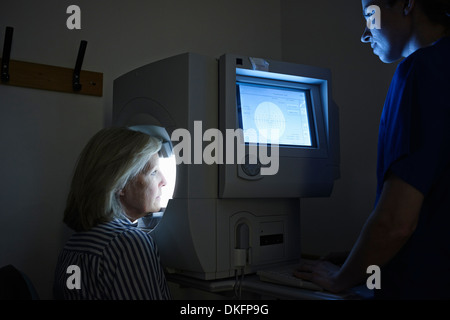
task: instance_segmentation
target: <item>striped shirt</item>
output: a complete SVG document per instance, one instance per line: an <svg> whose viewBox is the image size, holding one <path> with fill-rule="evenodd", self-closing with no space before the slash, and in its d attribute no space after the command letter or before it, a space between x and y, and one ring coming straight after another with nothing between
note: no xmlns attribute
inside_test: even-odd
<svg viewBox="0 0 450 320"><path fill-rule="evenodd" d="M128 219L117 219L97 226L88 231L73 234L64 247L58 259L55 275L54 292L56 299L86 299L93 300L97 299L108 300L140 300L147 299L154 300L171 299L170 294L159 258L159 254L156 245L150 235L137 228L137 224L132 224ZM79 290L76 286L76 271L72 271L69 266L79 266Z"/></svg>

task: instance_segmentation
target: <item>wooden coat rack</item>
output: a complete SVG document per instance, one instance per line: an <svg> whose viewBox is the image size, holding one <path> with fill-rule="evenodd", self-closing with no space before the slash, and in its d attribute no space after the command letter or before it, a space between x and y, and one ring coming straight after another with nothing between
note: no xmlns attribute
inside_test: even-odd
<svg viewBox="0 0 450 320"><path fill-rule="evenodd" d="M34 63L12 60L10 59L10 55L12 43L13 27L6 27L5 38L2 58L0 59L1 73L0 72L1 80L0 84L63 92L82 94L96 96L102 96L103 86L103 73L81 70L83 60L87 45L87 41L81 41L77 57L75 68L73 69Z"/></svg>

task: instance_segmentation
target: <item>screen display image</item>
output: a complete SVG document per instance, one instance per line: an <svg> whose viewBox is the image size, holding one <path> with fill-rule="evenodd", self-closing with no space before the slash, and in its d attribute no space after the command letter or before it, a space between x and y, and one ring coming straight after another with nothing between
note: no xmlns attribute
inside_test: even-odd
<svg viewBox="0 0 450 320"><path fill-rule="evenodd" d="M285 145L303 147L314 147L311 131L312 127L311 118L309 114L307 94L305 90L292 88L237 82L237 103L240 126L244 132L244 142L257 144L261 143Z"/></svg>

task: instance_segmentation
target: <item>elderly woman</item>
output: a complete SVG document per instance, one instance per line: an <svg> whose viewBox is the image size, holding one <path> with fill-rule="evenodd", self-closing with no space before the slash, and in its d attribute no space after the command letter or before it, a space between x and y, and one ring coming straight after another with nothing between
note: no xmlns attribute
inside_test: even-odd
<svg viewBox="0 0 450 320"><path fill-rule="evenodd" d="M58 259L55 276L54 292L57 299L170 299L170 295L155 243L149 235L137 228L136 220L151 212L160 211L161 188L167 183L159 167L159 158L158 153L161 147L161 141L144 133L124 128L108 128L102 130L92 137L80 155L73 178L64 215L64 222L75 231L64 247ZM70 285L70 278L73 265L79 271L79 286Z"/></svg>

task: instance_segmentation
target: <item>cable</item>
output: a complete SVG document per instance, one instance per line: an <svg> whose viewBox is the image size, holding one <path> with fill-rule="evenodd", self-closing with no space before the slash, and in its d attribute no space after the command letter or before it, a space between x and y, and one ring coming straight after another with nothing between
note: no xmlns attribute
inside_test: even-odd
<svg viewBox="0 0 450 320"><path fill-rule="evenodd" d="M244 267L243 267L239 269L235 269L235 278L234 291L234 295L233 299L240 300L242 296L242 286L245 272L244 271ZM240 270L240 275L238 275L238 270Z"/></svg>

